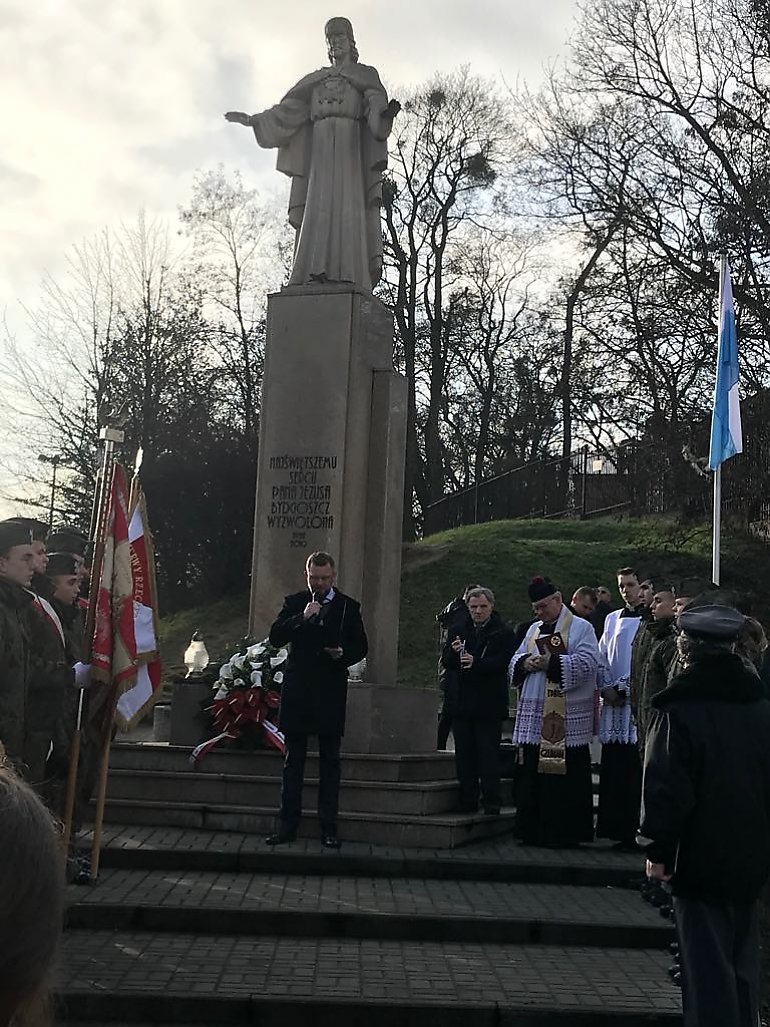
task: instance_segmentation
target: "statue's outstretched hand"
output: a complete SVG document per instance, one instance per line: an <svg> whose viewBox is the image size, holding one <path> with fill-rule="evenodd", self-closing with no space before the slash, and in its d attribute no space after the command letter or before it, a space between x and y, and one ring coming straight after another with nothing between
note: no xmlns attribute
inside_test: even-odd
<svg viewBox="0 0 770 1027"><path fill-rule="evenodd" d="M229 111L223 115L228 122L241 124L248 127L251 125L251 116L243 112L235 111Z"/></svg>
<svg viewBox="0 0 770 1027"><path fill-rule="evenodd" d="M395 99L391 99L383 112L383 117L391 120L395 118L402 108L400 102Z"/></svg>

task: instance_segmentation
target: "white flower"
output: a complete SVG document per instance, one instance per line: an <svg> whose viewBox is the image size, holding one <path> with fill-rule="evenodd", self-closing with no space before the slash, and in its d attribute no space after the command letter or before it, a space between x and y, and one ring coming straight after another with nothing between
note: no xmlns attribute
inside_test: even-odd
<svg viewBox="0 0 770 1027"><path fill-rule="evenodd" d="M234 674L229 663L225 663L220 667L219 674L219 678L228 681L232 681Z"/></svg>
<svg viewBox="0 0 770 1027"><path fill-rule="evenodd" d="M233 687L241 688L245 687L245 680L239 677L235 679L233 683Z"/></svg>
<svg viewBox="0 0 770 1027"><path fill-rule="evenodd" d="M249 658L253 660L263 652L266 647L265 642L261 642L248 647L246 654Z"/></svg>
<svg viewBox="0 0 770 1027"><path fill-rule="evenodd" d="M242 654L237 653L232 656L230 660L230 665L234 670L239 671L243 669L245 658Z"/></svg>
<svg viewBox="0 0 770 1027"><path fill-rule="evenodd" d="M283 681L284 675L282 671L276 671L273 676L273 682L280 685Z"/></svg>
<svg viewBox="0 0 770 1027"><path fill-rule="evenodd" d="M286 657L279 655L270 658L270 663L271 667L279 666L284 662Z"/></svg>
<svg viewBox="0 0 770 1027"><path fill-rule="evenodd" d="M225 698L229 693L227 686L223 684L220 684L214 697L216 701L217 700Z"/></svg>
<svg viewBox="0 0 770 1027"><path fill-rule="evenodd" d="M251 675L250 679L253 686L261 686L262 682L262 672L259 670L254 670Z"/></svg>
<svg viewBox="0 0 770 1027"><path fill-rule="evenodd" d="M277 657L281 657L284 661L287 659L289 651L287 647L283 647L278 650Z"/></svg>

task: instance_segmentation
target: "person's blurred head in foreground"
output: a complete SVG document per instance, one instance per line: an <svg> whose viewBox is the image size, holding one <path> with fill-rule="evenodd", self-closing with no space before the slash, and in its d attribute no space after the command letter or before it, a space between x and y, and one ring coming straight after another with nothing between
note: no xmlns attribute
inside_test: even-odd
<svg viewBox="0 0 770 1027"><path fill-rule="evenodd" d="M64 894L64 858L56 825L51 815L31 788L20 779L0 754L0 915L0 1027L42 1027L51 1023L49 1008L50 975L56 956L61 931Z"/></svg>

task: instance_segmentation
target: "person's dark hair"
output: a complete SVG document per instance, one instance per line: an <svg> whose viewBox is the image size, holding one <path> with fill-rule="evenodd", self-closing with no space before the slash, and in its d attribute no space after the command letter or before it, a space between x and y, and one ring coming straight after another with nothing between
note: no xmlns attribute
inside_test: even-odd
<svg viewBox="0 0 770 1027"><path fill-rule="evenodd" d="M716 656L720 656L733 651L734 642L727 640L721 640L713 638L702 638L694 637L682 632L677 639L677 650L685 667L701 662Z"/></svg>
<svg viewBox="0 0 770 1027"><path fill-rule="evenodd" d="M574 591L573 598L580 596L589 599L595 606L598 602L598 596L597 589L590 586L580 586Z"/></svg>
<svg viewBox="0 0 770 1027"><path fill-rule="evenodd" d="M50 975L57 951L62 925L64 894L64 862L59 833L51 815L31 788L19 778L8 764L0 759L0 941L0 1024L12 1023L14 1027L42 1027L50 1022L48 995Z"/></svg>
<svg viewBox="0 0 770 1027"><path fill-rule="evenodd" d="M309 568L311 564L318 566L330 566L333 570L336 567L335 562L332 556L326 552L322 551L317 551L310 554L306 562L306 568Z"/></svg>
<svg viewBox="0 0 770 1027"><path fill-rule="evenodd" d="M742 658L748 662L759 672L762 667L768 645L768 639L760 622L751 617L746 617L744 625L735 644L735 650Z"/></svg>
<svg viewBox="0 0 770 1027"><path fill-rule="evenodd" d="M617 579L623 576L634 576L641 585L641 579L638 571L631 567L624 567L617 570L615 575Z"/></svg>

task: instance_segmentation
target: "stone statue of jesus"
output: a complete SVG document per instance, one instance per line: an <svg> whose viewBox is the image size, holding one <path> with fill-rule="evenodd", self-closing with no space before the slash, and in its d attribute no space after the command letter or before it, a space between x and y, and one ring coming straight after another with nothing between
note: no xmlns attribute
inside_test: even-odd
<svg viewBox="0 0 770 1027"><path fill-rule="evenodd" d="M289 284L346 283L371 291L382 275L382 238L380 218L383 172L387 166L387 139L401 104L388 98L375 68L360 64L350 21L341 17L331 19L324 27L331 66L306 75L273 107L262 113L227 112L226 120L253 128L259 146L278 149L277 168L292 178L289 206L289 221L296 231L294 262Z"/></svg>

